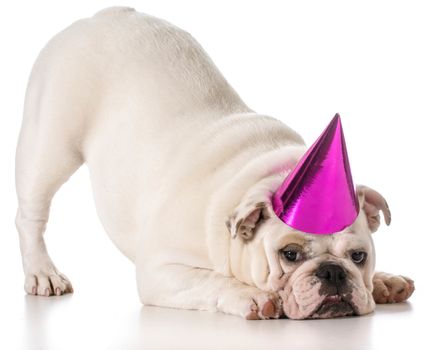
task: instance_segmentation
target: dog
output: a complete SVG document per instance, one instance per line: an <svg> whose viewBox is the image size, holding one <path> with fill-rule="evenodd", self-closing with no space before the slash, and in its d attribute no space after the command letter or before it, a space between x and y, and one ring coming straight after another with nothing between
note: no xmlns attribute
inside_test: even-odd
<svg viewBox="0 0 434 350"><path fill-rule="evenodd" d="M327 318L372 313L376 303L404 302L414 291L414 282L406 277L374 272L375 254L372 235L380 226L380 210L387 224L392 220L386 200L376 191L365 186L356 186L360 209L356 222L343 231L328 235L309 235L286 226L273 212L269 199L307 149L302 137L279 120L255 113L242 101L201 47L190 34L165 21L137 12L131 8L116 7L102 10L90 18L79 20L53 38L41 52L33 68L26 92L23 121L16 152L16 184L19 207L16 218L25 277L25 292L42 296L60 295L73 291L70 281L55 266L48 254L43 237L52 198L56 192L83 163L88 166L98 214L107 233L119 250L135 264L139 296L144 304L186 309L217 311L252 319L271 319L283 317L294 319Z"/></svg>

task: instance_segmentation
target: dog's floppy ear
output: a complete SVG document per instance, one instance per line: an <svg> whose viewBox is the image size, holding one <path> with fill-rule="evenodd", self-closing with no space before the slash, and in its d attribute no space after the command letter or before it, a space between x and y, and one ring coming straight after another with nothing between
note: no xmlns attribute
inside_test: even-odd
<svg viewBox="0 0 434 350"><path fill-rule="evenodd" d="M237 207L232 215L228 217L226 221L226 225L230 233L232 238L239 236L246 241L252 239L254 235L256 229L259 224L270 217L269 212L269 206L265 201L257 202L249 201L251 202L243 203L243 202Z"/></svg>
<svg viewBox="0 0 434 350"><path fill-rule="evenodd" d="M369 228L372 233L377 231L381 221L379 213L381 209L386 224L390 226L391 220L391 214L390 210L386 201L381 194L374 190L366 186L358 185L357 190L360 206L365 212L367 217Z"/></svg>

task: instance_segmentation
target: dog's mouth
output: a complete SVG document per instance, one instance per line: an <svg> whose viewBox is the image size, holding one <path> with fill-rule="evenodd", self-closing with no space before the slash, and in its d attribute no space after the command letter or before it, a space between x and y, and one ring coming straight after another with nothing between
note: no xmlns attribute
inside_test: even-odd
<svg viewBox="0 0 434 350"><path fill-rule="evenodd" d="M320 318L332 318L339 317L352 316L357 314L356 309L351 300L351 297L336 294L327 296L319 305L309 318L315 319Z"/></svg>

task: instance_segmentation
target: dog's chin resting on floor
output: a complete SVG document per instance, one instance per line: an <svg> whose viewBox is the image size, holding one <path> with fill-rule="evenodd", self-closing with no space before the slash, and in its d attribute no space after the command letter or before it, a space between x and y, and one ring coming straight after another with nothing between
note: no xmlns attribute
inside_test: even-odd
<svg viewBox="0 0 434 350"><path fill-rule="evenodd" d="M187 309L218 311L251 319L267 319L283 317L298 319L362 315L372 312L376 304L405 301L414 291L413 281L405 277L374 272L375 254L371 235L380 226L380 210L387 225L391 218L386 201L379 193L365 186L356 186L361 210L355 222L343 231L330 235L309 235L288 227L274 213L269 199L307 149L302 138L285 124L271 117L255 113L241 100L197 42L186 32L164 21L128 8L108 8L91 17L76 22L53 38L41 52L32 71L26 94L23 122L16 155L16 182L19 204L16 220L20 240L27 293L42 296L59 295L73 291L71 283L55 266L48 254L43 238L52 198L61 185L85 162L89 170L98 214L108 235L114 243L136 266L139 295L144 304Z"/></svg>

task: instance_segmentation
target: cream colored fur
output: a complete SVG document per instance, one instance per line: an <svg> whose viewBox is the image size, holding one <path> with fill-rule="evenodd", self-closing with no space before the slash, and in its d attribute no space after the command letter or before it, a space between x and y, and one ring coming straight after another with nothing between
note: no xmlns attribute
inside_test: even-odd
<svg viewBox="0 0 434 350"><path fill-rule="evenodd" d="M111 240L136 266L139 294L143 303L171 307L220 311L249 318L276 318L284 314L294 318L309 318L323 297L312 289L308 305L302 304L299 290L305 290L315 270L322 261L332 260L346 267L357 290L354 295L360 314L371 312L375 306L372 296L373 284L374 252L367 218L363 209L355 224L344 232L325 237L310 237L293 231L273 215L269 198L307 148L298 134L276 119L256 113L247 107L221 74L197 42L186 32L162 20L125 8L108 8L91 17L76 22L53 38L41 52L34 66L27 89L23 122L16 156L16 181L19 206L16 222L19 231L25 278L25 291L39 295L59 295L73 290L69 280L57 270L47 253L43 237L52 197L62 184L83 164L88 165L99 217ZM295 238L311 246L312 258L296 268L282 261L280 250ZM361 270L348 260L347 251L356 245L365 247L370 255L369 263ZM410 289L410 283L402 279L395 283ZM259 209L266 219L258 225ZM370 210L383 210L378 204Z"/></svg>

